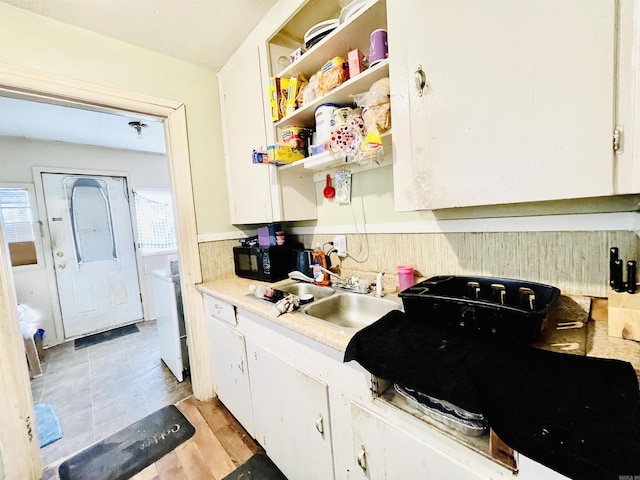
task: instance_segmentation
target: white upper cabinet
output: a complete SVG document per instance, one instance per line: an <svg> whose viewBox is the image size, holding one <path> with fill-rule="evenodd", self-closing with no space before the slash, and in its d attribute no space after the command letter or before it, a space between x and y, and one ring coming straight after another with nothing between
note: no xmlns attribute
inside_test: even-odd
<svg viewBox="0 0 640 480"><path fill-rule="evenodd" d="M614 159L612 142L615 119L616 1L530 0L523 1L503 0L488 1L466 0L387 0L387 11L393 128L395 201L397 210L414 210L590 197L616 194Z"/></svg>
<svg viewBox="0 0 640 480"><path fill-rule="evenodd" d="M265 114L263 108L263 82L261 77L260 58L258 46L245 46L235 53L219 72L218 77L222 118L223 137L229 197L231 222L235 224L267 223L273 221L271 194L270 166L252 163L252 149L266 149L267 143L265 127Z"/></svg>
<svg viewBox="0 0 640 480"><path fill-rule="evenodd" d="M620 134L620 147L616 156L617 176L616 174L617 188L616 193L636 193L640 191L640 3L636 0L620 0L620 6L617 83L618 100L617 105L617 124Z"/></svg>
<svg viewBox="0 0 640 480"><path fill-rule="evenodd" d="M229 190L230 216L232 224L258 224L279 221L294 221L318 218L313 178L311 173L297 172L279 172L274 165L252 163L252 150L265 151L269 145L276 143L273 126L270 120L270 108L268 96L268 79L271 74L270 62L275 51L269 44L269 39L275 35L274 29L286 22L302 7L303 0L282 0L272 8L218 73L227 182ZM283 53L282 48L276 55Z"/></svg>

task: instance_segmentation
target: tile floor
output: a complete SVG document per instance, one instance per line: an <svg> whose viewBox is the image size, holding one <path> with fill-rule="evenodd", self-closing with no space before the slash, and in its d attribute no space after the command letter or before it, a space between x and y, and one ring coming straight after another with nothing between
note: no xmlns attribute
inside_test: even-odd
<svg viewBox="0 0 640 480"><path fill-rule="evenodd" d="M46 466L108 436L166 405L176 403L192 394L190 379L178 382L161 360L159 355L156 322L138 322L139 332L81 349L76 351L72 341L46 349L42 363L43 375L32 380L31 384L34 403L50 403L58 415L63 432L61 439L41 449L42 463Z"/></svg>

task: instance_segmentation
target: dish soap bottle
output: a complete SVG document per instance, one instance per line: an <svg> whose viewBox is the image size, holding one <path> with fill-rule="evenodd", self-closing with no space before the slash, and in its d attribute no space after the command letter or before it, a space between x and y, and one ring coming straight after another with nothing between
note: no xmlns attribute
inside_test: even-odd
<svg viewBox="0 0 640 480"><path fill-rule="evenodd" d="M328 269L326 256L324 252L319 248L315 248L312 253L313 269L313 273L314 283L318 285L326 286L330 285L330 279L328 274L324 271ZM318 267L322 267L324 270Z"/></svg>

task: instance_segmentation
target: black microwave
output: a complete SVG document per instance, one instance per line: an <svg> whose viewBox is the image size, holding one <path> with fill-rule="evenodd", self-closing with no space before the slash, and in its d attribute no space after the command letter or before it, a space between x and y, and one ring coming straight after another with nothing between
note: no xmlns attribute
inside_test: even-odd
<svg viewBox="0 0 640 480"><path fill-rule="evenodd" d="M296 269L296 250L283 246L261 247L240 247L233 247L235 274L240 277L269 282L274 282L288 278L289 273Z"/></svg>

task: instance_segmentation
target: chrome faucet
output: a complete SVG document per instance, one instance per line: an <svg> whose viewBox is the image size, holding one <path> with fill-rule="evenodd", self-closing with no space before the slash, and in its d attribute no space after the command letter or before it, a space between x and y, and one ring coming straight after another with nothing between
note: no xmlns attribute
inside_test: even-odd
<svg viewBox="0 0 640 480"><path fill-rule="evenodd" d="M316 265L319 269L325 272L330 276L338 281L332 281L331 284L334 287L344 289L353 292L363 294L369 294L369 286L362 286L359 278L352 276L346 277L342 277L335 273L323 267Z"/></svg>
<svg viewBox="0 0 640 480"><path fill-rule="evenodd" d="M382 276L386 273L383 271L381 271L377 273L376 278L375 291L375 295L376 297L380 297L384 296L382 284Z"/></svg>

